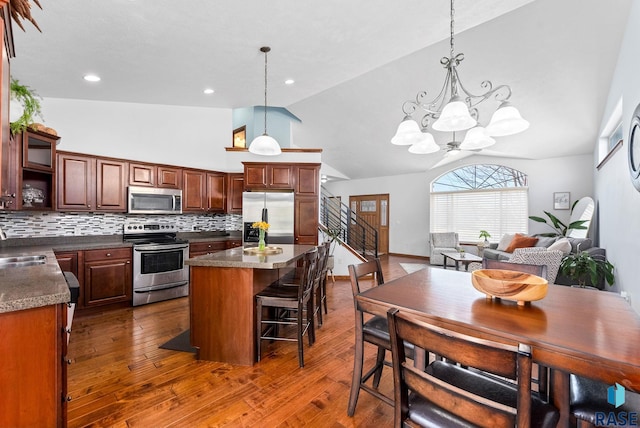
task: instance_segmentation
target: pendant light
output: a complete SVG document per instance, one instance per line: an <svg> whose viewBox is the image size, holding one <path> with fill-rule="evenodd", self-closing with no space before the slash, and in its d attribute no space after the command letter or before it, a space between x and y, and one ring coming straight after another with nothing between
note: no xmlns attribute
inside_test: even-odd
<svg viewBox="0 0 640 428"><path fill-rule="evenodd" d="M249 152L254 154L266 156L281 155L281 149L277 141L267 134L267 54L272 48L264 46L260 48L260 51L264 53L265 61L265 76L264 83L265 81L264 104L264 133L253 140L249 146Z"/></svg>

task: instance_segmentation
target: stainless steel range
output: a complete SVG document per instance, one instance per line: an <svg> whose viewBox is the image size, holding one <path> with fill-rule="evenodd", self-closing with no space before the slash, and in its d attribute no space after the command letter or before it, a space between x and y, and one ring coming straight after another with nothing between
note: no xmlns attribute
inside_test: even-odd
<svg viewBox="0 0 640 428"><path fill-rule="evenodd" d="M177 228L172 224L168 223L148 222L143 220L125 221L123 237L125 241L133 243L133 306L141 305L189 295L189 269L183 262L188 258L189 248L188 242L176 238Z"/></svg>

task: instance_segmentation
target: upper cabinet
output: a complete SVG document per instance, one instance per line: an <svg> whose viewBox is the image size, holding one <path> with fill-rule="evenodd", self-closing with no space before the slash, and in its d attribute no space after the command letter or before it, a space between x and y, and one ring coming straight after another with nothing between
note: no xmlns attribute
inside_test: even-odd
<svg viewBox="0 0 640 428"><path fill-rule="evenodd" d="M314 196L318 195L320 179L319 173L320 169L320 164L300 164L293 166L293 172L295 187L295 193L298 195Z"/></svg>
<svg viewBox="0 0 640 428"><path fill-rule="evenodd" d="M100 211L125 212L127 208L126 199L126 189L129 177L129 168L127 162L113 159L99 158L72 153L60 152L57 157L58 172L57 187L58 191L57 206L58 211Z"/></svg>
<svg viewBox="0 0 640 428"><path fill-rule="evenodd" d="M160 165L157 168L157 187L163 188L167 188L182 189L182 184L183 172L182 168Z"/></svg>
<svg viewBox="0 0 640 428"><path fill-rule="evenodd" d="M227 197L227 212L229 213L242 214L242 194L244 190L244 173L231 173L227 175L227 182L228 186Z"/></svg>
<svg viewBox="0 0 640 428"><path fill-rule="evenodd" d="M244 162L244 182L245 190L279 189L288 190L293 189L292 169L290 164L269 163L258 163Z"/></svg>
<svg viewBox="0 0 640 428"><path fill-rule="evenodd" d="M211 212L224 213L226 209L227 199L227 174L223 173L199 170L183 169L183 212Z"/></svg>
<svg viewBox="0 0 640 428"><path fill-rule="evenodd" d="M182 184L183 172L182 168L144 163L129 162L129 185L134 186L143 186L163 188L167 188L182 189Z"/></svg>
<svg viewBox="0 0 640 428"><path fill-rule="evenodd" d="M9 209L36 210L53 210L55 205L56 157L56 145L59 140L58 136L31 130L12 136L7 167L10 171L6 191L12 198L5 198Z"/></svg>

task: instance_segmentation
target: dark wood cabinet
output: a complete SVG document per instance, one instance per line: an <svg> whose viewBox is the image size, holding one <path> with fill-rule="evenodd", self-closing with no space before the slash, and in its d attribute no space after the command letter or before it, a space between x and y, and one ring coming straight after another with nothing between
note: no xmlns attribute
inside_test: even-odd
<svg viewBox="0 0 640 428"><path fill-rule="evenodd" d="M153 187L156 185L157 171L157 166L152 164L148 164L129 162L129 179L128 183L132 186L144 186Z"/></svg>
<svg viewBox="0 0 640 428"><path fill-rule="evenodd" d="M126 190L129 174L127 162L105 158L99 158L72 153L61 153L57 155L58 161L57 187L58 193L57 210L62 211L102 211L125 212L127 208L126 199Z"/></svg>
<svg viewBox="0 0 640 428"><path fill-rule="evenodd" d="M105 305L122 302L132 302L132 250L128 247L114 248L91 250L84 250L83 277L80 294L83 301L84 307L89 307Z"/></svg>
<svg viewBox="0 0 640 428"><path fill-rule="evenodd" d="M127 162L98 158L96 161L96 210L103 211L126 212L127 208L126 192L128 179L128 166Z"/></svg>
<svg viewBox="0 0 640 428"><path fill-rule="evenodd" d="M95 209L95 159L84 155L61 153L57 155L57 167L58 172L57 177L57 209L60 211L91 211Z"/></svg>
<svg viewBox="0 0 640 428"><path fill-rule="evenodd" d="M309 164L307 165L296 165L293 167L293 171L296 195L306 195L304 196L318 195L319 190L320 176L319 178L320 165L316 164Z"/></svg>
<svg viewBox="0 0 640 428"><path fill-rule="evenodd" d="M182 168L160 165L157 168L157 187L163 188L167 188L182 189L182 184L183 172Z"/></svg>
<svg viewBox="0 0 640 428"><path fill-rule="evenodd" d="M278 189L289 190L293 188L291 169L291 165L274 163L272 164L266 164L245 162L244 179L245 190Z"/></svg>
<svg viewBox="0 0 640 428"><path fill-rule="evenodd" d="M56 258L60 267L63 272L72 272L78 278L78 251L66 251L64 252L55 252Z"/></svg>
<svg viewBox="0 0 640 428"><path fill-rule="evenodd" d="M319 199L315 196L295 196L294 223L294 229L295 243L300 244L317 245L318 231Z"/></svg>
<svg viewBox="0 0 640 428"><path fill-rule="evenodd" d="M231 213L242 214L242 194L244 190L244 173L232 173L228 175L227 180L228 184L227 201L227 212Z"/></svg>
<svg viewBox="0 0 640 428"><path fill-rule="evenodd" d="M222 173L206 173L207 187L207 210L210 212L224 213L226 211L227 201L227 187L226 183L227 179L226 174Z"/></svg>
<svg viewBox="0 0 640 428"><path fill-rule="evenodd" d="M240 247L242 247L243 244L241 239L234 239L232 240L227 240L226 243L226 249L230 249Z"/></svg>
<svg viewBox="0 0 640 428"><path fill-rule="evenodd" d="M205 242L194 242L190 243L190 257L194 257L208 254L227 249L227 241L209 241Z"/></svg>
<svg viewBox="0 0 640 428"><path fill-rule="evenodd" d="M67 364L65 360L67 349L66 334L64 330L66 323L66 304L55 304L46 306L4 313L0 313L0 325L2 325L2 339L0 343L0 353L2 360L0 367L0 390L4 391L0 416L0 427L66 427Z"/></svg>
<svg viewBox="0 0 640 428"><path fill-rule="evenodd" d="M185 169L183 172L183 197L182 195L183 212L203 212L207 210L206 172L199 170L191 170Z"/></svg>
<svg viewBox="0 0 640 428"><path fill-rule="evenodd" d="M10 21L9 4L2 7L3 19L0 19L0 32L3 36L3 42L1 47L0 72L0 196L5 207L11 209L15 209L15 189L10 188L11 174L12 175L10 153L12 142L9 125L10 121L9 117L10 85L10 72L9 57L13 55L13 39L11 33L11 26L4 23Z"/></svg>

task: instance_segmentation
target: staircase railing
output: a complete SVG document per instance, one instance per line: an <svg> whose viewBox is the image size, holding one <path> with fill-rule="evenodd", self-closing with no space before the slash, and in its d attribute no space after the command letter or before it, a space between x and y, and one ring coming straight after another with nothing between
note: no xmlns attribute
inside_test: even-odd
<svg viewBox="0 0 640 428"><path fill-rule="evenodd" d="M343 243L348 245L365 258L378 257L378 231L372 226L362 219L345 204L323 187L321 189L320 219L321 223L326 229L325 233L335 236Z"/></svg>

